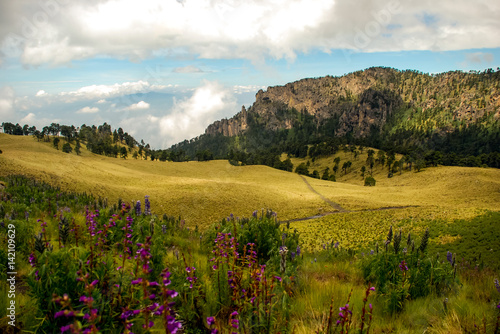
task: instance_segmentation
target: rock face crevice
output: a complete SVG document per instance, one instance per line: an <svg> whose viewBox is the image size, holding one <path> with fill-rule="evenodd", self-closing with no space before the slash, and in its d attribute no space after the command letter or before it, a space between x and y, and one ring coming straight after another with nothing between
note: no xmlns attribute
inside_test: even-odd
<svg viewBox="0 0 500 334"><path fill-rule="evenodd" d="M403 121L426 124L431 119L437 131L446 132L452 128L453 122L472 123L485 116L491 116L496 120L500 118L500 91L497 73L493 73L493 79L486 74L455 72L449 72L437 75L430 75L412 71L400 71L388 68L372 68L339 77L326 77L311 79L304 79L281 86L270 87L266 90L259 90L256 95L256 100L248 110L244 107L234 117L217 121L210 125L204 133L211 135L220 134L227 136L236 136L244 133L255 123L268 130L291 129L301 113L312 116L315 124L319 126L334 118L339 121L334 131L336 136L343 136L350 133L355 137L362 137L368 135L372 129L382 129L394 113L401 109L412 110Z"/></svg>
<svg viewBox="0 0 500 334"><path fill-rule="evenodd" d="M225 136L235 136L246 131L248 127L248 113L245 107L243 106L241 111L233 117L229 119L223 119L215 122L208 126L204 133L214 135L219 133Z"/></svg>

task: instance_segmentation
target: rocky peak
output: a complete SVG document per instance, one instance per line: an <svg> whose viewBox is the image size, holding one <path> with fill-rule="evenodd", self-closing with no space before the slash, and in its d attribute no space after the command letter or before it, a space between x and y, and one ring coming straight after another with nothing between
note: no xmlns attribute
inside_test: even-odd
<svg viewBox="0 0 500 334"><path fill-rule="evenodd" d="M338 117L339 123L334 133L339 136L352 132L354 136L366 136L373 127L381 128L393 112L404 104L408 108L413 108L422 112L441 110L445 118L456 119L472 122L488 114L499 118L500 91L498 83L498 74L493 79L493 84L478 79L479 74L456 72L450 72L437 75L428 75L413 71L399 71L388 68L375 67L338 77L307 78L281 86L268 87L267 90L259 90L256 95L256 100L248 111L244 108L232 118L215 122L206 129L207 134L222 134L226 136L234 136L245 132L253 121L270 130L293 128L297 113L304 112L314 117L315 124L319 125L333 117Z"/></svg>

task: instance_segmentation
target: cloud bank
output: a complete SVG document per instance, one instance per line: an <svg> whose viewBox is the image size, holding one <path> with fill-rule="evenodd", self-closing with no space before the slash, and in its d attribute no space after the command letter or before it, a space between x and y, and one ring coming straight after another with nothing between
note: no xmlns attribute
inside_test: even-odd
<svg viewBox="0 0 500 334"><path fill-rule="evenodd" d="M447 1L362 0L358 1L344 0L272 0L268 1L200 0L173 1L155 0L93 0L82 2L72 2L65 0L19 0L0 2L0 38L2 57L17 57L26 65L61 64L102 55L135 61L154 56L175 56L189 54L202 58L241 58L259 61L264 57L294 59L298 53L319 50L327 52L337 49L346 49L366 52L385 51L420 50L444 51L477 48L494 48L500 46L500 2L481 0L472 2L463 0ZM180 68L179 71L196 72L195 68Z"/></svg>

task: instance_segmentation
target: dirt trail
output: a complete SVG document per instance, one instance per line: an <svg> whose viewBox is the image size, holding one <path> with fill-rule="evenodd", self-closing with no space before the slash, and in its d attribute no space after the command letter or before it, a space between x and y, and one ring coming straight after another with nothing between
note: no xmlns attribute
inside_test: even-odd
<svg viewBox="0 0 500 334"><path fill-rule="evenodd" d="M412 205L414 206L405 206L385 207L373 209L350 210L337 211L333 212L328 212L312 216L300 218L293 219L285 221L280 222L282 223L295 222L310 220L311 220L323 217L328 215L346 213L367 212L379 211L388 210L392 210L410 208L415 208L420 206Z"/></svg>
<svg viewBox="0 0 500 334"><path fill-rule="evenodd" d="M318 192L312 187L304 176L300 175L300 176L306 184L309 189L313 192L317 194L320 198L334 209L338 211L339 212L346 212L346 211L343 207L336 203L335 203L328 199Z"/></svg>
<svg viewBox="0 0 500 334"><path fill-rule="evenodd" d="M403 209L407 208L418 207L419 206L402 206L384 207L373 209L349 210L347 210L338 204L333 202L325 197L314 189L309 183L306 178L301 175L300 176L306 184L309 189L313 192L317 194L322 200L333 208L338 211L328 212L316 215L302 218L298 218L285 221L283 221L280 223L296 222L317 219L328 215L344 213L361 212L366 212L387 210L398 209Z"/></svg>

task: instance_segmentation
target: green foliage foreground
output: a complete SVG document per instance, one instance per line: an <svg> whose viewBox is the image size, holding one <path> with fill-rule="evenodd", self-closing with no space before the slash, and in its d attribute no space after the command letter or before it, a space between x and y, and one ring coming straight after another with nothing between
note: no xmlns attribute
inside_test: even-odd
<svg viewBox="0 0 500 334"><path fill-rule="evenodd" d="M467 332L475 328L484 333L498 332L500 286L493 284L494 273L481 267L460 266L455 255L449 252L444 260L429 253L432 236L428 231L418 239L410 235L403 238L401 231L390 231L383 246L367 255L359 255L360 250L343 250L337 244L325 245L323 251L315 254L303 254L298 233L277 221L275 213L269 210L255 211L250 218L229 217L213 225L204 233L186 226L180 218L153 215L148 195L142 202L108 204L106 200L94 198L86 194L71 194L22 177L9 177L0 188L0 237L2 241L0 252L1 275L0 330L6 333L16 330L44 333L298 333L397 332L403 328L409 332L421 332L427 328L456 329ZM12 261L16 270L15 322L7 311L10 304L8 273ZM417 316L415 309L422 300L437 309L428 309L423 325L412 325L407 317ZM8 252L9 229L15 229L16 256L14 262ZM441 314L441 322L434 320L432 312ZM491 222L500 215L491 213ZM491 231L495 235L495 226L492 222Z"/></svg>

